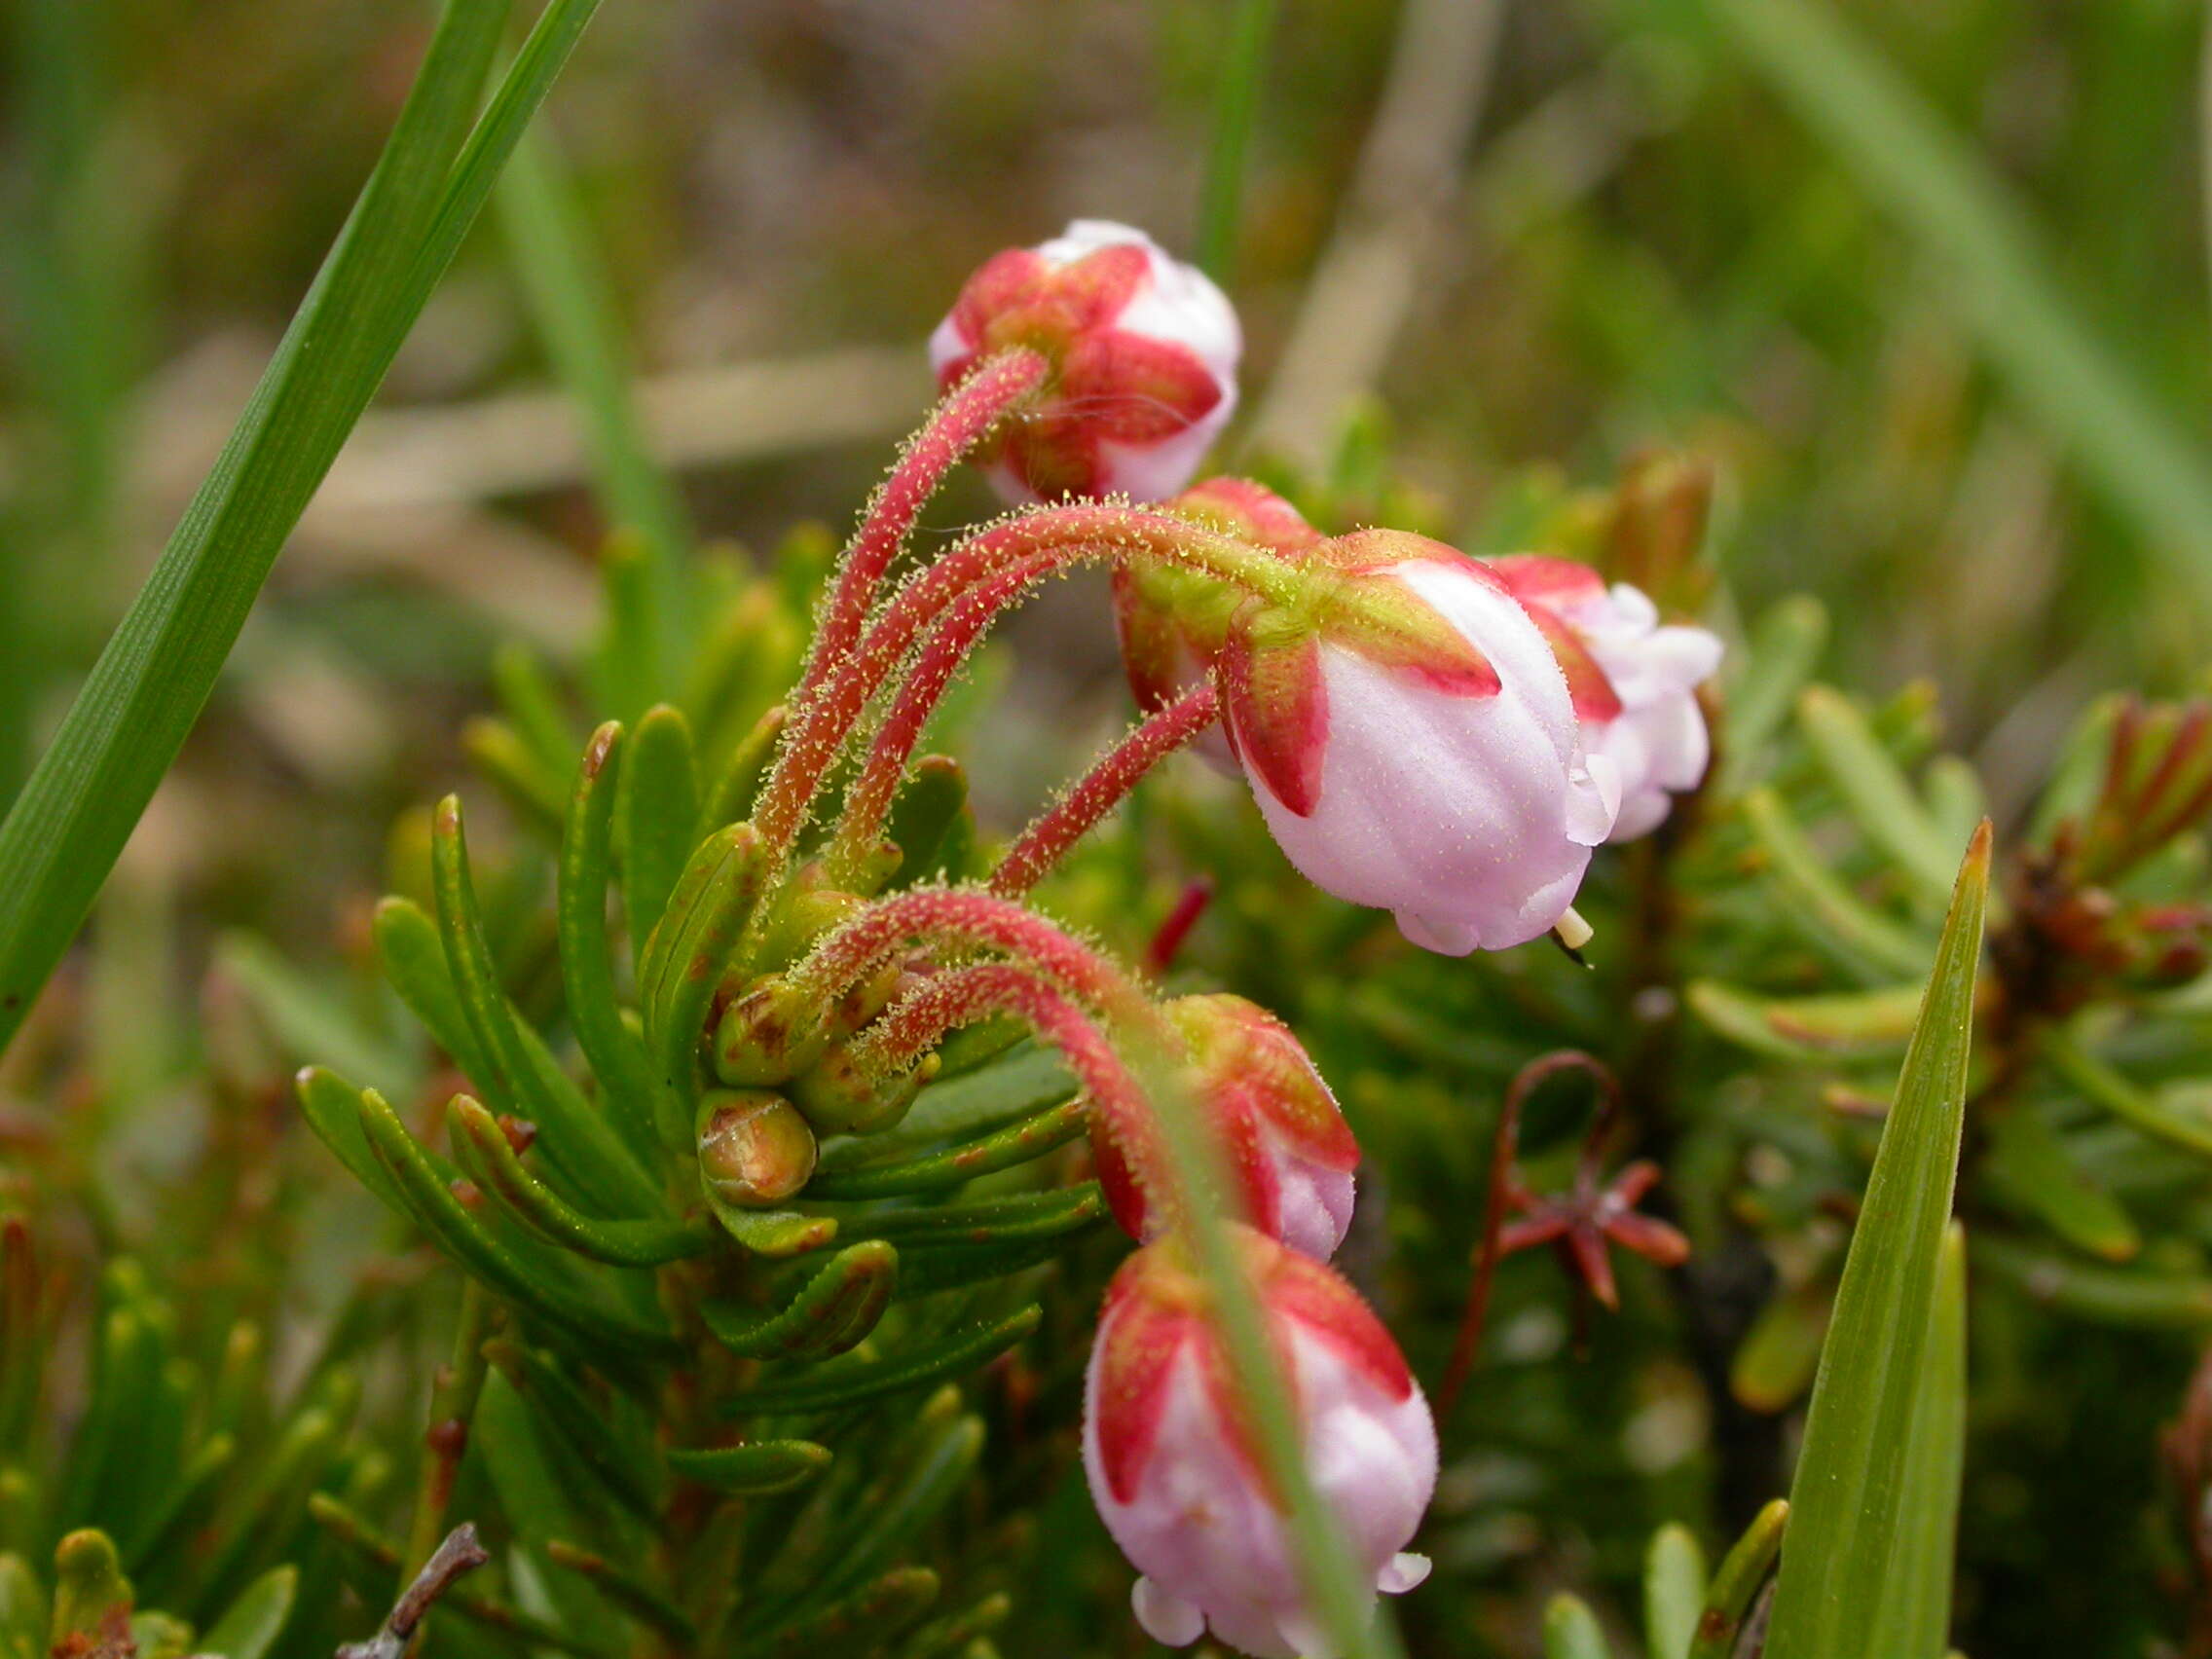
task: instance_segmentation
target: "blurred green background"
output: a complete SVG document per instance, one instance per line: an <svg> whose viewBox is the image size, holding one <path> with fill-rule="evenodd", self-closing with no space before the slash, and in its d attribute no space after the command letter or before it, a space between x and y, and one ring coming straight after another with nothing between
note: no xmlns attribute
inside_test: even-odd
<svg viewBox="0 0 2212 1659"><path fill-rule="evenodd" d="M1571 482L1601 482L1641 450L1686 447L1718 464L1716 551L1747 612L1801 589L1825 599L1836 625L1825 675L1875 698L1927 677L2007 829L2082 705L2114 684L2169 693L2197 682L2212 567L2201 8L2176 0L1655 0L1650 4L1287 0L1277 7L1229 282L1249 330L1245 409L1229 455L1320 456L1352 410L1380 411L1393 459L1445 531L1490 548ZM1228 3L608 0L548 114L631 346L648 428L706 535L765 547L802 517L846 524L929 392L920 342L975 263L1081 215L1129 219L1184 252L1198 240L1216 77L1236 9ZM0 794L21 776L216 449L382 143L427 35L427 8L338 0L9 0L0 81ZM495 643L517 635L572 663L594 633L602 520L585 444L539 340L510 225L492 213L438 295L268 588L212 705L100 904L92 963L60 985L92 1014L96 1068L180 1071L199 977L215 935L246 927L303 958L356 955L392 819L461 778L460 728L484 703ZM999 660L1026 694L993 700L972 756L984 815L1002 830L1126 711L1104 609L1074 583L1025 611ZM2179 1382L2118 1346L2095 1350L2110 1419L2027 1427L1982 1514L2094 1504L2081 1472L2124 1471L2115 1516L2140 1508L2152 1479L2145 1434ZM2086 1628L2095 1608L2029 1605L2033 1550L2006 1576L2008 1535L1978 1540L1984 1629ZM1565 1415L1612 1424L1636 1405L1592 1372ZM992 508L967 478L931 515L946 531ZM1506 1537L1460 1541L1470 1560L1516 1553Z"/></svg>

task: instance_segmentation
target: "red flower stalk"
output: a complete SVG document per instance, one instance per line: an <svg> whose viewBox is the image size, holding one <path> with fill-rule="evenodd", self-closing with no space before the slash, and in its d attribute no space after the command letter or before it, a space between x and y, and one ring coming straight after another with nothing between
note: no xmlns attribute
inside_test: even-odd
<svg viewBox="0 0 2212 1659"><path fill-rule="evenodd" d="M839 563L796 695L805 696L859 637L883 575L905 543L920 511L953 466L988 435L1012 410L1045 382L1050 365L1039 352L1016 346L972 362L903 449L889 475L870 498L860 525Z"/></svg>
<svg viewBox="0 0 2212 1659"><path fill-rule="evenodd" d="M1082 836L1114 810L1155 765L1215 725L1220 716L1215 686L1206 681L1137 724L1104 755L1056 801L1024 830L987 879L992 893L1011 897L1027 891L1065 855Z"/></svg>
<svg viewBox="0 0 2212 1659"><path fill-rule="evenodd" d="M1235 585L1288 603L1303 597L1308 584L1293 567L1174 513L1115 505L1079 504L1034 510L1001 522L955 545L899 591L854 647L832 666L788 728L772 773L761 793L756 825L769 848L789 851L820 783L868 703L925 632L971 586L1026 567L1035 577L1088 560L1117 561L1140 555L1207 571Z"/></svg>
<svg viewBox="0 0 2212 1659"><path fill-rule="evenodd" d="M823 940L787 977L795 993L827 1005L848 987L892 959L908 940L924 939L951 940L1004 950L1026 961L1092 1006L1121 1020L1150 1020L1153 1007L1135 978L1106 957L1016 903L973 889L920 888L898 893L872 903Z"/></svg>

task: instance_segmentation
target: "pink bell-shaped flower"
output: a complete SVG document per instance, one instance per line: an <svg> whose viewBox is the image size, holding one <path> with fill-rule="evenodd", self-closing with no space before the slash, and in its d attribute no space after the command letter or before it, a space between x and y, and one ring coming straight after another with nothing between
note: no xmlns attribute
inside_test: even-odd
<svg viewBox="0 0 2212 1659"><path fill-rule="evenodd" d="M1285 1525L1285 1510L1266 1473L1211 1318L1204 1288L1165 1240L1135 1251L1110 1284L1087 1378L1084 1458L1092 1496L1111 1534L1141 1574L1131 1597L1139 1622L1157 1641L1183 1646L1210 1630L1217 1641L1266 1659L1323 1651ZM1431 1413L1389 1333L1350 1287L1329 1268L1247 1229L1234 1228L1234 1241L1292 1383L1306 1458L1315 1489L1378 1592L1398 1593L1415 1587L1429 1570L1425 1557L1404 1554L1433 1493L1439 1457Z"/></svg>
<svg viewBox="0 0 2212 1659"><path fill-rule="evenodd" d="M930 340L931 360L941 387L950 387L992 351L1026 346L1048 358L1051 373L1032 403L1003 425L976 457L1004 498L1014 504L1119 494L1161 501L1185 487L1235 407L1241 334L1235 311L1217 286L1196 268L1176 261L1140 231L1105 220L1076 220L1056 240L997 254L977 271Z"/></svg>
<svg viewBox="0 0 2212 1659"><path fill-rule="evenodd" d="M1210 676L1232 618L1245 597L1240 591L1203 572L1162 561L1131 561L1117 564L1111 577L1117 628L1125 673L1138 707L1149 714L1167 707ZM1172 510L1293 563L1326 540L1287 500L1259 483L1229 475L1202 480L1165 503ZM1194 749L1218 768L1234 774L1236 763L1219 727L1202 734Z"/></svg>
<svg viewBox="0 0 2212 1659"><path fill-rule="evenodd" d="M1165 1005L1165 1015L1186 1046L1194 1096L1227 1146L1245 1220L1259 1231L1317 1260L1327 1260L1339 1248L1351 1220L1359 1148L1327 1085L1290 1029L1271 1013L1236 995L1215 994L1179 997ZM1091 1137L1099 1177L1116 1220L1140 1242L1162 1230L1167 1218L1139 1168L1156 1152L1149 1124L1101 1124Z"/></svg>
<svg viewBox="0 0 2212 1659"><path fill-rule="evenodd" d="M1217 669L1228 729L1272 833L1294 865L1313 883L1349 902L1389 909L1411 941L1453 956L1519 944L1551 929L1570 906L1594 847L1606 839L1618 807L1617 775L1609 758L1585 756L1578 721L1611 714L1618 700L1587 652L1555 648L1496 574L1442 542L1379 529L1336 538L1311 555L1338 586L1294 608L1249 601L1228 632Z"/></svg>
<svg viewBox="0 0 2212 1659"><path fill-rule="evenodd" d="M1710 759L1711 741L1695 688L1715 672L1723 652L1719 637L1700 627L1660 624L1656 608L1641 590L1622 582L1608 588L1596 571L1575 561L1538 555L1512 555L1490 562L1493 570L1556 642L1564 632L1593 660L1615 693L1617 713L1582 717L1585 751L1611 761L1621 777L1621 806L1609 839L1616 842L1639 838L1664 822L1674 794L1698 787Z"/></svg>

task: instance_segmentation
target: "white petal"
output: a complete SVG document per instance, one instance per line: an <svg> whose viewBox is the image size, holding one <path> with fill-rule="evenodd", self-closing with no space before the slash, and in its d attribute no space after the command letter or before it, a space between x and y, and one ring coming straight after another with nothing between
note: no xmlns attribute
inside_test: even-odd
<svg viewBox="0 0 2212 1659"><path fill-rule="evenodd" d="M1155 1641L1171 1647L1186 1646L1197 1641L1205 1632L1205 1618L1199 1607L1161 1589L1150 1577L1139 1576L1131 1590L1132 1607L1139 1624Z"/></svg>
<svg viewBox="0 0 2212 1659"><path fill-rule="evenodd" d="M1417 1587L1428 1577L1432 1567L1431 1560L1425 1555L1402 1551L1384 1566L1378 1577L1377 1589L1386 1594L1403 1594Z"/></svg>

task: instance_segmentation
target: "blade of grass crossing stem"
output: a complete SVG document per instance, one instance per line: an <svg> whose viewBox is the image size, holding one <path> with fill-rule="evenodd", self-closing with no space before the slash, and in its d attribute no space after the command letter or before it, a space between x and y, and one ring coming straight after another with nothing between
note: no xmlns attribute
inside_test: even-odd
<svg viewBox="0 0 2212 1659"><path fill-rule="evenodd" d="M1919 240L1951 268L1944 291L2014 394L2071 450L2104 496L2133 522L2148 556L2163 561L2204 607L2212 608L2212 474L2201 452L2143 391L2083 323L2046 274L2055 267L2029 221L1961 141L1827 7L1802 0L1699 0L1757 71Z"/></svg>
<svg viewBox="0 0 2212 1659"><path fill-rule="evenodd" d="M1202 188L1196 260L1200 268L1225 288L1233 281L1251 139L1256 124L1260 92L1276 8L1275 0L1238 0L1229 26L1214 101L1210 146Z"/></svg>
<svg viewBox="0 0 2212 1659"><path fill-rule="evenodd" d="M495 54L506 8L498 0L452 0L387 148L224 449L0 829L0 888L11 900L0 911L0 1049L12 1039L196 719L274 561L481 206L499 168L597 5L595 0L551 0L474 130L467 123Z"/></svg>
<svg viewBox="0 0 2212 1659"><path fill-rule="evenodd" d="M1966 1255L1964 1230L1954 1222L1944 1237L1921 1387L1912 1421L1905 1467L1907 1485L1899 1526L1892 1586L1878 1609L1872 1652L1907 1659L1941 1659L1946 1652L1966 1422Z"/></svg>
<svg viewBox="0 0 2212 1659"><path fill-rule="evenodd" d="M1900 1593L1899 1534L1912 1498L1914 1442L1959 1156L1974 995L1990 861L1987 821L1975 833L1959 875L1915 1033L1905 1058L1858 1221L1823 1353L1790 1498L1790 1515L1766 1651L1769 1659L1860 1659L1880 1649L1874 1638L1891 1597Z"/></svg>
<svg viewBox="0 0 2212 1659"><path fill-rule="evenodd" d="M582 207L557 150L544 134L525 135L501 179L496 205L519 279L549 355L586 421L596 485L612 525L635 535L645 551L646 583L653 597L645 618L652 632L637 653L650 678L643 689L648 699L671 695L687 629L682 576L692 536L681 498L650 458L631 394L628 349L614 297L594 252ZM644 704L614 711L620 719L635 719Z"/></svg>
<svg viewBox="0 0 2212 1659"><path fill-rule="evenodd" d="M1232 1378L1250 1414L1270 1474L1288 1500L1290 1541L1315 1623L1343 1659L1401 1659L1402 1651L1387 1608L1372 1608L1371 1587L1346 1547L1334 1516L1321 1504L1308 1469L1294 1398L1266 1329L1264 1314L1224 1223L1219 1196L1228 1191L1226 1152L1201 1119L1169 1066L1155 1059L1141 1067L1142 1083L1155 1107L1185 1199L1176 1207L1186 1216L1197 1261L1213 1302Z"/></svg>

